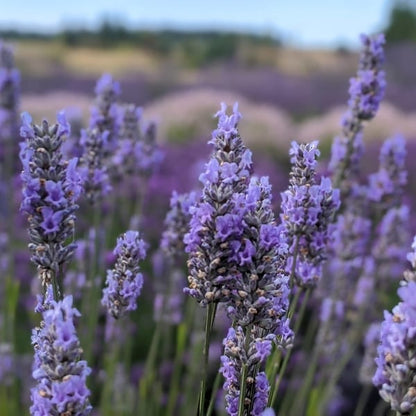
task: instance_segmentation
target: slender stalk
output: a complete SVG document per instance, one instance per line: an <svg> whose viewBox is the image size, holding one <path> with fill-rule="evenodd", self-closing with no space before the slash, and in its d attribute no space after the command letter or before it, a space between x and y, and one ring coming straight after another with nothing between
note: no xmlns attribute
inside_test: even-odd
<svg viewBox="0 0 416 416"><path fill-rule="evenodd" d="M373 413L373 416L384 416L385 414L385 410L387 407L388 406L386 402L383 401L385 400L380 399Z"/></svg>
<svg viewBox="0 0 416 416"><path fill-rule="evenodd" d="M205 402L206 386L208 374L209 347L210 343L212 328L215 317L217 305L216 303L209 303L207 307L206 321L205 328L205 338L203 348L203 364L202 375L200 385L200 389L198 405L198 415L201 416L205 415Z"/></svg>
<svg viewBox="0 0 416 416"><path fill-rule="evenodd" d="M273 407L275 403L277 398L277 394L287 366L290 359L293 348L292 348L287 351L284 360L280 369L278 379L274 386L273 392L269 397L269 406ZM305 291L305 292L300 311L295 323L294 330L294 334L298 333L303 319L311 290L309 289ZM289 310L289 318L291 318L294 312L296 306ZM301 291L304 292L304 289L298 291L296 295L298 295ZM298 302L299 296L295 297L296 302Z"/></svg>
<svg viewBox="0 0 416 416"><path fill-rule="evenodd" d="M221 373L218 371L216 375L211 393L211 397L209 403L209 405L207 411L206 416L211 416L212 412L213 412L217 393L220 385L221 377Z"/></svg>
<svg viewBox="0 0 416 416"><path fill-rule="evenodd" d="M240 385L240 392L239 401L238 412L238 416L244 416L245 411L245 403L246 383L247 375L248 371L248 367L245 363L242 368L241 378Z"/></svg>
<svg viewBox="0 0 416 416"><path fill-rule="evenodd" d="M89 333L84 343L85 347L85 355L87 362L91 362L93 353L93 349L95 337L93 336L93 332L98 320L100 308L98 304L100 296L101 284L97 284L95 280L100 273L100 265L101 243L100 239L101 211L99 206L95 206L93 223L94 237L94 249L90 261L88 281L89 284L87 293L85 297L86 301L85 305L87 313L85 315L89 325L87 326Z"/></svg>
<svg viewBox="0 0 416 416"><path fill-rule="evenodd" d="M361 391L357 405L355 409L354 414L353 416L362 416L364 411L370 394L372 390L372 386L370 385L366 385Z"/></svg>
<svg viewBox="0 0 416 416"><path fill-rule="evenodd" d="M115 342L107 345L109 345L109 349L106 354L105 363L106 380L104 384L101 396L100 405L100 409L103 413L103 416L108 416L112 415L113 411L112 406L112 392L114 387L114 382L116 370L116 366L118 362L119 348L120 346L116 339Z"/></svg>
<svg viewBox="0 0 416 416"><path fill-rule="evenodd" d="M245 408L246 390L247 382L248 366L246 362L242 367L242 370L240 382L240 392L239 401L238 416L244 416L245 412ZM245 342L244 348L247 355L249 349L252 325L247 326L249 327L244 328Z"/></svg>
<svg viewBox="0 0 416 416"><path fill-rule="evenodd" d="M145 412L148 405L149 399L148 394L155 379L155 373L154 369L160 342L161 335L162 329L162 322L158 320L153 336L148 355L146 360L144 374L142 379L139 384L139 392L138 396L141 400L140 406L136 406L141 412L141 414L151 414Z"/></svg>
<svg viewBox="0 0 416 416"><path fill-rule="evenodd" d="M272 366L267 375L271 386L271 390L269 394L268 405L271 405L276 395L276 390L278 389L278 385L276 386L275 380L278 372L281 358L281 351L277 349L271 355L268 361ZM296 262L299 248L299 236L296 236L291 273L290 272L289 282L291 289L295 283ZM298 290L290 304L290 307L288 313L288 318L291 319L295 311L301 294L301 290Z"/></svg>
<svg viewBox="0 0 416 416"><path fill-rule="evenodd" d="M180 377L183 362L182 362L184 353L194 316L195 303L192 298L187 297L187 305L185 319L177 328L177 341L173 372L170 384L170 388L167 408L166 415L170 416L174 414L175 407L178 397Z"/></svg>

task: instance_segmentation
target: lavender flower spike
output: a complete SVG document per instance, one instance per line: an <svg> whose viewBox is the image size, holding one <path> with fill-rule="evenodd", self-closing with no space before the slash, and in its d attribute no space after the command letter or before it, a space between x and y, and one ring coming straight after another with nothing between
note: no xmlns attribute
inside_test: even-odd
<svg viewBox="0 0 416 416"><path fill-rule="evenodd" d="M23 198L20 209L28 215L30 243L29 248L32 253L31 260L37 265L41 281L44 287L52 282L58 276L63 264L70 258L76 246L73 242L74 225L75 221L76 202L82 190L82 184L76 168L77 162L76 157L68 162L63 159L61 148L62 143L69 131L70 126L66 121L64 113L60 112L58 116L58 123L50 126L45 119L41 126L31 125L31 116L25 112L22 116L21 136L26 140L21 144L20 158L23 165L23 171L21 175L23 183Z"/></svg>
<svg viewBox="0 0 416 416"><path fill-rule="evenodd" d="M286 269L290 273L294 272L294 278L297 284L302 287L314 287L322 274L322 264L326 259L326 254L329 237L328 228L340 204L339 190L332 188L331 179L322 177L320 184L316 184L315 171L319 151L317 147L319 143L315 141L309 144L298 144L293 141L290 152L292 165L289 189L282 193L281 216L282 223L285 229L285 234L289 248L289 254Z"/></svg>
<svg viewBox="0 0 416 416"><path fill-rule="evenodd" d="M86 416L90 414L92 408L89 402L90 392L86 385L86 379L91 371L86 362L81 359L82 351L76 332L74 324L74 318L80 316L79 312L72 306L72 296L66 296L62 301L56 302L52 300L46 309L42 312L43 320L42 326L33 330L32 343L35 348L35 357L32 374L38 385L31 390L31 398L32 404L30 411L32 416L55 415L69 415ZM49 286L48 291L53 290Z"/></svg>
<svg viewBox="0 0 416 416"><path fill-rule="evenodd" d="M356 77L350 80L350 98L348 102L348 109L343 118L342 125L342 136L336 137L333 143L331 159L329 166L333 176L335 186L343 188L342 184L350 172L354 173L357 169L357 165L363 149L362 138L363 122L371 120L375 115L383 98L386 83L384 71L382 69L384 58L383 46L385 42L383 34L371 37L362 34L361 39L363 49L362 49L358 71Z"/></svg>
<svg viewBox="0 0 416 416"><path fill-rule="evenodd" d="M234 208L234 196L245 193L247 189L252 166L251 157L251 151L244 146L237 130L237 124L241 116L235 103L232 115L228 116L226 112L226 107L223 103L221 109L217 114L219 120L218 127L213 133L210 143L214 145L214 151L210 160L206 165L205 172L201 174L200 179L204 186L200 202L190 210L192 217L190 223L190 229L184 238L186 250L189 254L188 266L189 272L189 287L184 289L186 293L195 298L204 307L207 303L228 301L230 295L229 287L236 278L236 273L230 265L230 260L233 252L231 241L237 240L241 237L243 229L241 216Z"/></svg>
<svg viewBox="0 0 416 416"><path fill-rule="evenodd" d="M416 282L409 282L408 285L399 288L398 293L401 301L393 310L393 315L385 310L384 320L381 326L380 335L380 343L377 349L378 355L376 359L377 370L373 378L373 383L377 387L382 398L389 403L392 409L402 415L409 415L416 404L416 343L415 339L416 329Z"/></svg>
<svg viewBox="0 0 416 416"><path fill-rule="evenodd" d="M141 239L137 231L128 231L118 238L116 247L113 252L117 257L116 263L113 270L107 270L106 286L103 291L102 304L114 318L118 319L128 311L136 310L136 304L137 298L140 294L143 284L143 277L140 272L139 261L144 259L146 254L145 242Z"/></svg>

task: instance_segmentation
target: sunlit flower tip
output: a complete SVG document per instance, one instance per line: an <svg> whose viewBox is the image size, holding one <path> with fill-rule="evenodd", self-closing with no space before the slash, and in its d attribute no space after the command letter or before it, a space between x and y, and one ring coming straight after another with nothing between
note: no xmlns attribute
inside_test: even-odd
<svg viewBox="0 0 416 416"><path fill-rule="evenodd" d="M21 115L21 119L22 125L21 123L20 133L21 137L26 139L33 138L34 136L34 132L32 124L32 119L31 115L27 112L23 112Z"/></svg>

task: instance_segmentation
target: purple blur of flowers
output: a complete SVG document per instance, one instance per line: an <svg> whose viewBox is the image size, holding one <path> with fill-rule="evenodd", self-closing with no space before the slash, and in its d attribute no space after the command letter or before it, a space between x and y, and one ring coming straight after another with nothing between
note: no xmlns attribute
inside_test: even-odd
<svg viewBox="0 0 416 416"><path fill-rule="evenodd" d="M17 141L18 135L18 117L17 113L18 109L20 92L20 72L15 68L14 59L14 52L11 46L5 43L0 41L0 142L4 143L4 141Z"/></svg>
<svg viewBox="0 0 416 416"><path fill-rule="evenodd" d="M210 143L214 145L214 151L200 178L203 185L202 197L198 204L191 208L190 230L185 236L184 240L189 257L188 263L189 275L189 287L184 289L186 293L195 298L203 306L211 302L219 302L228 301L230 294L229 287L236 278L236 273L230 265L230 258L233 252L231 242L241 239L243 229L241 215L233 208L236 195L245 193L247 189L252 166L251 153L244 145L237 129L237 125L241 117L236 103L230 116L226 114L226 105L222 104L221 109L216 115L218 119L218 128L213 131Z"/></svg>
<svg viewBox="0 0 416 416"><path fill-rule="evenodd" d="M360 277L368 249L371 243L371 232L372 222L368 219L361 216L353 212L348 211L344 214L337 217L337 222L330 227L332 238L332 244L331 246L332 254L328 269L329 269L328 277L329 281L329 293L336 298L349 301L355 292L357 283Z"/></svg>
<svg viewBox="0 0 416 416"><path fill-rule="evenodd" d="M364 338L364 355L362 363L360 368L359 375L359 379L362 384L367 385L372 385L372 379L376 370L376 367L374 359L377 353L377 348L379 343L380 335L380 323L372 323L369 327Z"/></svg>
<svg viewBox="0 0 416 416"><path fill-rule="evenodd" d="M86 385L86 379L91 371L86 362L82 358L82 349L79 342L74 324L74 318L79 317L80 313L72 305L72 296L67 296L61 301L57 302L53 300L49 301L42 313L43 322L40 328L34 329L32 336L32 343L35 349L35 355L32 374L37 384L31 391L31 398L32 404L30 408L31 415L35 416L48 415L74 415L85 416L90 414L92 408L89 402L90 392ZM52 288L48 286L49 297L51 297Z"/></svg>
<svg viewBox="0 0 416 416"><path fill-rule="evenodd" d="M100 133L109 132L104 146L104 156L108 157L110 153L116 149L120 125L120 113L117 101L121 93L120 85L116 80L115 82L110 74L103 74L97 82L95 90L96 95L95 104L92 108L89 129L93 131L96 127Z"/></svg>
<svg viewBox="0 0 416 416"><path fill-rule="evenodd" d="M341 136L335 138L332 147L332 153L329 167L332 172L332 176L335 186L339 187L344 191L347 185L343 183L351 173L356 173L358 162L362 154L363 148L362 138L363 122L370 120L374 117L384 96L385 84L385 75L382 67L384 60L384 55L383 46L385 42L383 34L370 37L365 35L361 35L362 50L357 75L350 82L348 109L342 120L342 132Z"/></svg>
<svg viewBox="0 0 416 416"><path fill-rule="evenodd" d="M146 246L144 242L137 231L128 231L117 239L117 244L113 252L117 258L116 263L113 269L107 271L106 286L103 290L102 304L113 317L117 319L125 315L127 311L131 311L137 309L137 299L140 294L143 284L143 277L140 271L139 262L145 258L146 254Z"/></svg>
<svg viewBox="0 0 416 416"><path fill-rule="evenodd" d="M90 203L94 204L98 201L100 197L107 195L112 189L108 172L107 167L104 162L104 152L109 134L109 131L100 132L98 128L94 128L95 129L82 130L80 142L82 149L82 155L80 161L80 172L84 182L85 194Z"/></svg>
<svg viewBox="0 0 416 416"><path fill-rule="evenodd" d="M189 193L179 194L175 191L173 191L170 201L170 209L167 214L164 222L165 226L162 236L160 246L164 253L173 258L181 258L185 251L185 247L183 239L188 230L191 217L191 207L195 206L197 202L197 193L194 191Z"/></svg>
<svg viewBox="0 0 416 416"><path fill-rule="evenodd" d="M369 176L369 183L368 196L370 200L377 203L377 208L385 210L399 204L403 193L404 187L407 183L407 172L405 168L406 148L406 143L404 138L400 135L395 136L386 140L380 150L380 163L379 170L375 173Z"/></svg>
<svg viewBox="0 0 416 416"><path fill-rule="evenodd" d="M69 132L70 127L62 111L58 116L58 123L50 126L45 119L40 126L32 124L32 120L29 114L23 113L22 118L21 137L25 139L21 146L20 157L23 167L21 176L23 184L23 198L20 209L28 215L30 243L29 248L32 254L31 261L37 265L42 284L45 286L58 276L63 264L68 261L77 246L73 241L75 218L76 202L82 191L82 182L77 170L77 159L64 160L61 150L62 143Z"/></svg>
<svg viewBox="0 0 416 416"><path fill-rule="evenodd" d="M377 265L377 287L386 292L392 281L397 281L403 272L405 267L407 252L407 248L410 241L409 224L410 218L409 207L405 205L390 208L382 218L376 231L377 233L372 249L372 256Z"/></svg>
<svg viewBox="0 0 416 416"><path fill-rule="evenodd" d="M379 390L380 396L391 405L391 409L401 414L410 414L416 403L416 343L415 339L416 329L416 282L411 281L406 285L398 289L398 294L400 298L401 302L393 308L393 314L385 311L384 316L384 320L381 325L380 334L380 343L377 349L377 354L376 362L377 368L373 378L373 383Z"/></svg>
<svg viewBox="0 0 416 416"><path fill-rule="evenodd" d="M121 115L121 122L118 145L112 160L113 165L117 171L119 179L124 175L134 175L149 176L157 169L163 159L163 155L156 142L156 127L155 123L151 122L144 126L142 120L142 108L137 107L133 104L127 104L120 108Z"/></svg>
<svg viewBox="0 0 416 416"><path fill-rule="evenodd" d="M256 339L253 332L245 335L243 330L239 325L235 328L229 328L227 335L223 342L224 348L224 353L221 357L221 364L220 371L223 375L225 379L224 385L227 414L231 416L238 416L238 411L241 381L241 377L243 366L247 366L247 379L251 380L249 389L247 389L244 401L244 414L249 414L255 416L260 416L266 408L267 404L269 391L270 387L265 372L258 372L258 366L263 363L271 351L272 343L271 339ZM248 349L246 349L246 336L249 337Z"/></svg>
<svg viewBox="0 0 416 416"><path fill-rule="evenodd" d="M292 167L290 174L289 187L286 191L282 193L281 218L289 249L287 264L287 271L292 274L296 283L302 287L315 287L322 274L322 264L326 258L327 247L329 240L328 228L334 216L340 205L339 190L332 188L331 179L322 177L320 184L316 183L315 170L319 153L317 140L307 144L299 144L293 141L290 152Z"/></svg>

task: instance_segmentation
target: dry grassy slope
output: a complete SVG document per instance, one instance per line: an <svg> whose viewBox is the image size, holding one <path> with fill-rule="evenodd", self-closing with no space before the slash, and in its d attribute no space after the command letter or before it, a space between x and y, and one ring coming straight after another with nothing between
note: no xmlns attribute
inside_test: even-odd
<svg viewBox="0 0 416 416"><path fill-rule="evenodd" d="M104 71L109 72L116 76L140 72L154 74L161 66L167 62L177 68L182 69L181 55L174 51L167 57L161 57L146 50L129 47L113 49L95 49L87 47L70 48L57 41L46 42L38 41L21 41L16 43L16 61L23 75L27 74L44 76L54 70L63 69L76 74L98 76ZM261 46L257 48L248 48L243 45L238 52L238 60L247 65L264 66L276 69L283 73L294 75L309 75L320 72L333 73L353 73L356 67L357 55L353 53L344 53L328 50L301 50Z"/></svg>

